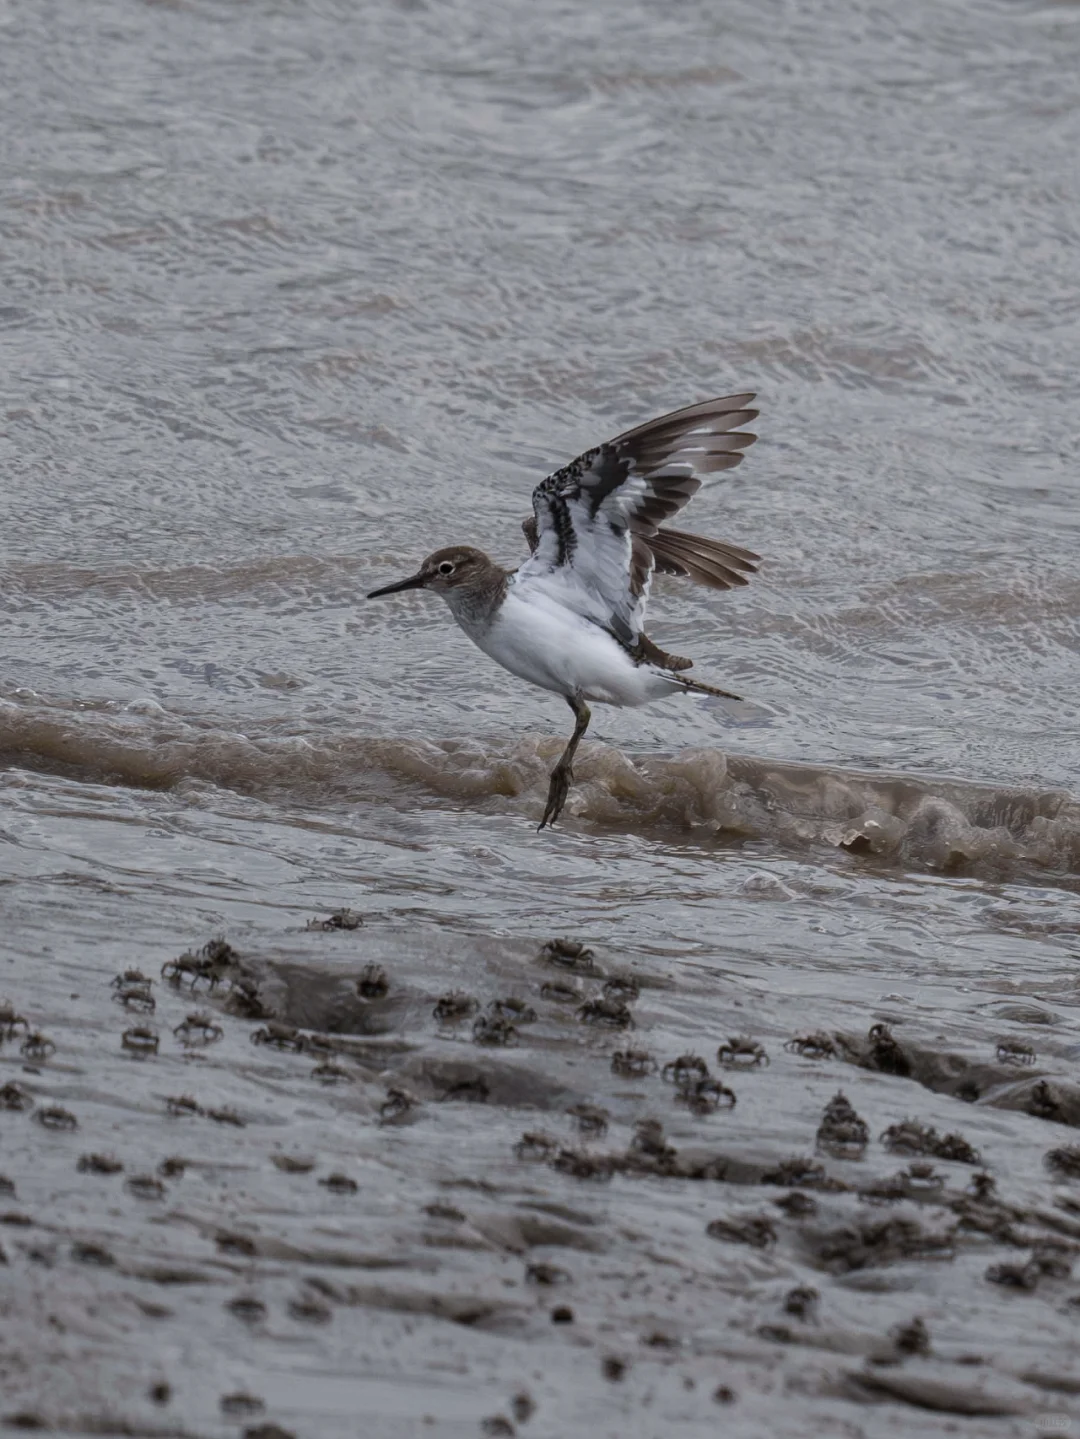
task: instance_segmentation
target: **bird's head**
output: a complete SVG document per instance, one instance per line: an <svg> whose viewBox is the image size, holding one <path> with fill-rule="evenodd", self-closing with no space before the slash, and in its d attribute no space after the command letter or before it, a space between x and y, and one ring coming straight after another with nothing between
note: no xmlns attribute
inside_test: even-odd
<svg viewBox="0 0 1080 1439"><path fill-rule="evenodd" d="M441 549L426 557L416 574L371 592L367 595L368 599L380 597L410 589L423 588L438 592L449 600L456 590L487 588L496 576L501 577L502 573L482 551L466 546L454 546Z"/></svg>

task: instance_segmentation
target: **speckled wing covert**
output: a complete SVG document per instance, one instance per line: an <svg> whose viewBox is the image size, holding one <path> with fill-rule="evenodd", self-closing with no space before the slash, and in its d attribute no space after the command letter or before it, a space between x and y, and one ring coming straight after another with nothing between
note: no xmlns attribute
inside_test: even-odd
<svg viewBox="0 0 1080 1439"><path fill-rule="evenodd" d="M745 572L755 572L758 556L734 545L659 527L685 506L701 486L701 475L735 467L757 436L737 428L755 418L759 412L747 407L755 395L747 393L713 399L659 417L583 454L545 480L532 492L534 515L522 525L533 553L517 572L515 584L541 588L609 629L628 647L636 643L641 633L653 569L686 577L721 590L746 583Z"/></svg>

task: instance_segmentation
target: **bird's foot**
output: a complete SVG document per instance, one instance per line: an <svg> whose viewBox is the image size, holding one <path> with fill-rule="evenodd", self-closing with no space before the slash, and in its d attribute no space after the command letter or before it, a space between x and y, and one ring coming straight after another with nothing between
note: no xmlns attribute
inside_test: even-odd
<svg viewBox="0 0 1080 1439"><path fill-rule="evenodd" d="M551 773L548 797L543 817L537 832L555 824L565 804L573 778L572 767L559 763Z"/></svg>

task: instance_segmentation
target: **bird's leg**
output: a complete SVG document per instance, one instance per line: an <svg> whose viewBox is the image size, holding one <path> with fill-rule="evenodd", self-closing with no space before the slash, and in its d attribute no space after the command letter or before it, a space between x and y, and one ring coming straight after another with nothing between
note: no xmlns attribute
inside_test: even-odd
<svg viewBox="0 0 1080 1439"><path fill-rule="evenodd" d="M586 730L591 718L591 710L577 697L568 697L568 703L574 712L576 720L575 728L566 748L550 776L549 792L544 815L538 830L554 824L558 818L565 803L573 777L572 762L578 745Z"/></svg>

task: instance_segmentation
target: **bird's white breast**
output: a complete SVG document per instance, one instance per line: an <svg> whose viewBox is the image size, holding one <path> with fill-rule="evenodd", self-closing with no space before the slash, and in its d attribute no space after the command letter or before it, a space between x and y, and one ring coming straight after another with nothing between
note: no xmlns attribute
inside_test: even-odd
<svg viewBox="0 0 1080 1439"><path fill-rule="evenodd" d="M500 606L484 625L471 624L458 615L459 624L481 649L511 673L542 688L591 701L634 707L681 688L678 683L652 666L638 666L612 636L593 623L540 593L517 594L511 583Z"/></svg>

